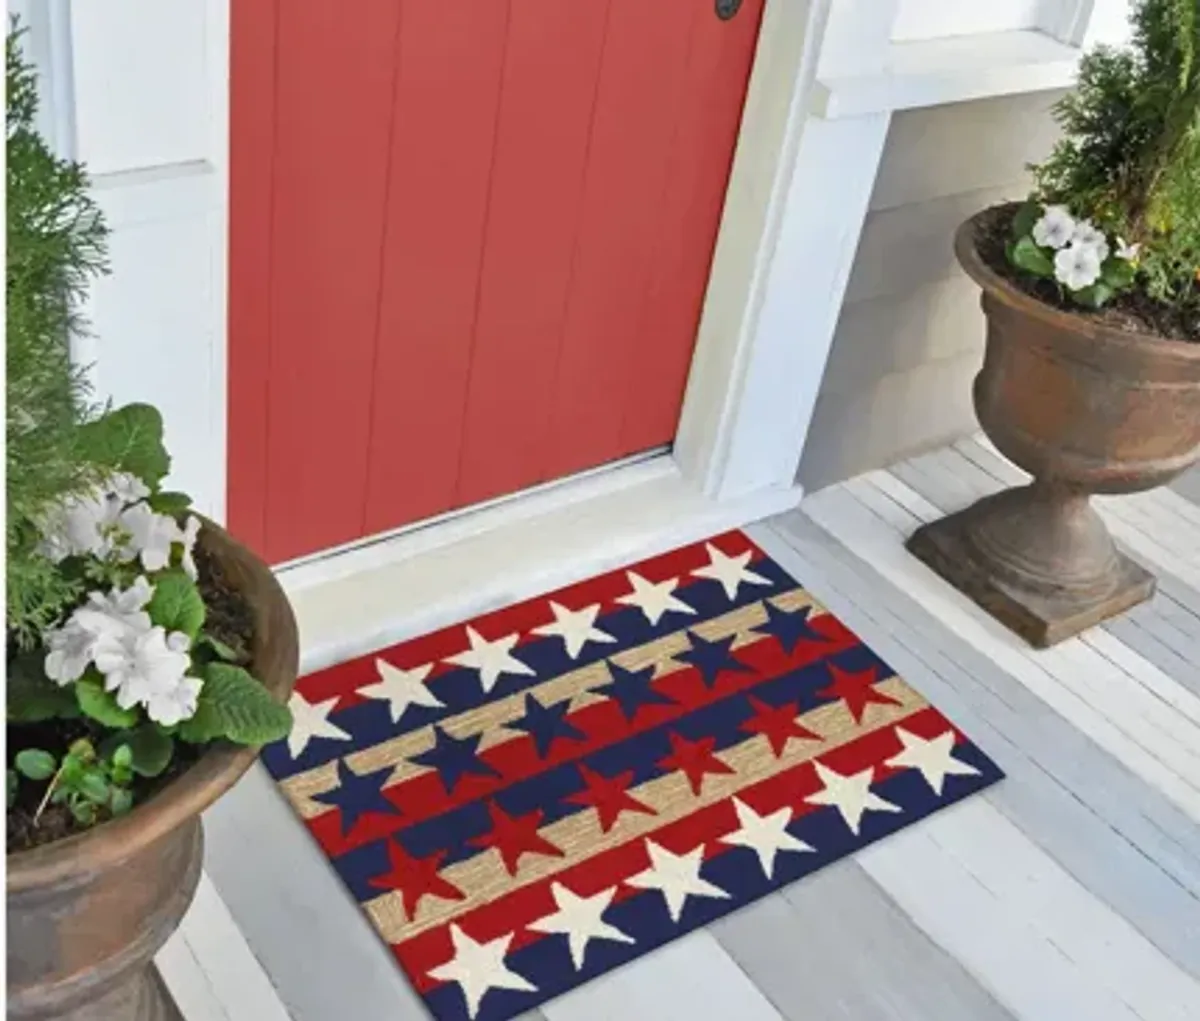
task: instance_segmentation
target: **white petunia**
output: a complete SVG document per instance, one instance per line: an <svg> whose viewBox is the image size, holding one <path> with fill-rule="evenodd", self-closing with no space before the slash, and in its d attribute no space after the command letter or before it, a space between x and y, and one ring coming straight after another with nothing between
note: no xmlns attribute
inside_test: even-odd
<svg viewBox="0 0 1200 1021"><path fill-rule="evenodd" d="M144 610L153 593L153 588L144 577L140 577L126 590L115 587L107 594L96 592L89 593L88 602L75 610L64 625L46 632L45 641L48 651L43 665L47 677L62 686L81 678L87 668L98 656L112 653L126 642L151 630L150 616Z"/></svg>
<svg viewBox="0 0 1200 1021"><path fill-rule="evenodd" d="M139 478L127 473L118 473L107 479L105 483L81 494L70 495L48 510L39 524L42 535L41 552L56 564L69 556L93 556L104 559L113 552L118 531L117 524L122 512L128 505L149 495L149 489Z"/></svg>
<svg viewBox="0 0 1200 1021"><path fill-rule="evenodd" d="M178 538L182 544L183 550L181 560L181 565L183 569L192 580L197 580L198 573L194 558L194 548L201 526L200 519L194 516L188 516L183 529L179 531Z"/></svg>
<svg viewBox="0 0 1200 1021"><path fill-rule="evenodd" d="M1101 274L1101 260L1098 250L1090 245L1074 243L1068 247L1059 251L1055 256L1054 263L1056 279L1072 291L1077 291L1090 286L1098 280Z"/></svg>
<svg viewBox="0 0 1200 1021"><path fill-rule="evenodd" d="M47 631L44 637L48 651L45 657L44 670L47 677L61 687L80 679L91 663L97 642L97 636L73 617L61 627Z"/></svg>
<svg viewBox="0 0 1200 1021"><path fill-rule="evenodd" d="M173 543L180 538L180 530L172 516L156 513L143 501L127 508L120 514L119 523L128 534L128 540L119 553L122 560L139 558L145 570L153 572L162 570L169 566Z"/></svg>
<svg viewBox="0 0 1200 1021"><path fill-rule="evenodd" d="M1118 257L1124 260L1132 262L1138 259L1141 247L1141 243L1135 243L1129 244L1122 238L1118 237L1116 253Z"/></svg>
<svg viewBox="0 0 1200 1021"><path fill-rule="evenodd" d="M1108 258L1110 248L1105 233L1094 225L1090 220L1083 219L1077 222L1071 238L1071 243L1080 245L1093 247L1096 251L1101 262Z"/></svg>
<svg viewBox="0 0 1200 1021"><path fill-rule="evenodd" d="M1033 239L1040 246L1061 249L1070 242L1076 227L1076 223L1065 206L1052 205L1045 208L1042 216L1035 224L1032 230Z"/></svg>
<svg viewBox="0 0 1200 1021"><path fill-rule="evenodd" d="M150 488L139 478L129 473L119 473L108 479L106 486L110 498L118 503L123 508L146 498L150 495Z"/></svg>
<svg viewBox="0 0 1200 1021"><path fill-rule="evenodd" d="M176 691L184 682L191 663L188 636L176 632L169 636L162 626L154 626L148 632L127 634L121 641L103 643L96 651L95 664L105 676L105 689L116 693L116 701L121 708L127 709L139 704L145 705L151 719L161 722L155 714L172 715L171 706L181 707L187 704L187 696L181 699Z"/></svg>
<svg viewBox="0 0 1200 1021"><path fill-rule="evenodd" d="M56 564L71 556L92 555L103 558L112 550L111 527L117 518L112 505L103 490L96 489L87 493L68 496L59 504L49 509L38 524L43 539L39 547L40 552Z"/></svg>
<svg viewBox="0 0 1200 1021"><path fill-rule="evenodd" d="M190 676L183 676L171 689L152 695L146 702L147 713L151 720L165 726L172 726L193 716L196 712L198 697L203 685L203 680Z"/></svg>

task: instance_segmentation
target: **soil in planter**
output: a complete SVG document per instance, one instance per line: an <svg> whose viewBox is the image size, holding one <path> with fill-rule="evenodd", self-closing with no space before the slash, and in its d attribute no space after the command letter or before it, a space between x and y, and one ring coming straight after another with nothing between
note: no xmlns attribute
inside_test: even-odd
<svg viewBox="0 0 1200 1021"><path fill-rule="evenodd" d="M199 586L207 607L204 631L237 652L239 662L253 672L250 654L254 625L253 611L240 592L229 585L219 562L198 542L195 552ZM22 779L16 801L7 813L7 853L12 853L56 841L93 827L80 827L64 805L47 805L34 827L33 819L47 785ZM110 733L86 717L63 720L49 720L31 724L7 724L9 761L24 748L42 748L60 756L74 740L86 736L96 745ZM195 762L207 748L179 741L170 765L160 776L153 778L136 777L132 787L135 806L147 801Z"/></svg>
<svg viewBox="0 0 1200 1021"><path fill-rule="evenodd" d="M1009 203L986 210L978 219L977 245L980 256L991 269L1027 294L1056 309L1098 320L1105 326L1112 329L1145 334L1154 334L1170 339L1200 343L1200 309L1193 307L1189 310L1158 302L1138 289L1119 295L1100 310L1090 310L1074 302L1060 290L1053 281L1034 277L1017 269L1008 262L1005 246L1011 237L1011 224L1021 203Z"/></svg>

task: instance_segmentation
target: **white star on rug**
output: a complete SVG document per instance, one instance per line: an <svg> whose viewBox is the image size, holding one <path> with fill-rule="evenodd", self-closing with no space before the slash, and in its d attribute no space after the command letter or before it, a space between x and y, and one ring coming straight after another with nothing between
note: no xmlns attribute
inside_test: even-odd
<svg viewBox="0 0 1200 1021"><path fill-rule="evenodd" d="M380 681L358 689L358 693L373 699L388 700L392 722L398 723L409 706L416 705L432 708L440 708L445 706L423 682L433 668L431 663L408 670L396 667L380 657L375 662Z"/></svg>
<svg viewBox="0 0 1200 1021"><path fill-rule="evenodd" d="M815 760L814 765L818 776L824 784L824 789L804 799L811 804L835 806L854 835L860 834L860 825L864 813L869 810L899 813L901 808L870 791L870 787L874 774L874 766L857 773L844 776Z"/></svg>
<svg viewBox="0 0 1200 1021"><path fill-rule="evenodd" d="M490 692L502 674L525 675L534 675L535 671L526 664L510 654L518 639L518 634L511 634L489 642L471 627L467 625L466 632L470 647L462 652L447 658L446 662L478 670L484 693Z"/></svg>
<svg viewBox="0 0 1200 1021"><path fill-rule="evenodd" d="M792 810L786 806L768 815L762 816L735 796L732 801L741 827L719 838L722 843L749 848L756 852L762 868L768 879L773 879L773 869L777 853L781 851L812 852L816 849L787 832L786 828L791 820Z"/></svg>
<svg viewBox="0 0 1200 1021"><path fill-rule="evenodd" d="M694 615L698 612L673 594L678 584L678 578L669 579L659 583L652 583L635 572L627 571L625 576L632 588L630 593L617 598L616 602L640 608L650 624L655 625L666 612L672 611Z"/></svg>
<svg viewBox="0 0 1200 1021"><path fill-rule="evenodd" d="M950 729L934 738L927 740L909 732L900 726L894 730L904 746L903 750L888 760L885 764L895 767L909 767L919 770L924 779L938 796L942 794L946 775L979 775L979 769L954 757L955 733Z"/></svg>
<svg viewBox="0 0 1200 1021"><path fill-rule="evenodd" d="M510 970L503 961L514 935L510 933L486 943L478 943L466 934L456 924L451 924L450 931L455 957L427 973L430 977L443 981L453 981L460 985L471 1019L476 1016L483 998L487 991L492 988L536 992L538 988L522 976Z"/></svg>
<svg viewBox="0 0 1200 1021"><path fill-rule="evenodd" d="M552 600L549 605L555 617L555 621L533 629L533 633L543 636L556 636L562 638L567 655L572 659L577 659L587 641L601 643L615 643L617 639L594 626L601 607L598 603L573 611Z"/></svg>
<svg viewBox="0 0 1200 1021"><path fill-rule="evenodd" d="M593 939L604 939L629 944L636 943L632 937L602 919L603 913L610 905L616 893L616 886L603 890L591 897L581 897L556 881L550 888L559 911L530 923L527 928L541 933L566 935L573 963L577 971L582 968L588 943Z"/></svg>
<svg viewBox="0 0 1200 1021"><path fill-rule="evenodd" d="M650 868L625 880L627 885L648 890L659 890L663 896L672 922L678 922L688 896L701 896L720 899L730 899L730 893L699 876L703 862L703 843L684 855L676 855L647 839L646 847L651 863Z"/></svg>
<svg viewBox="0 0 1200 1021"><path fill-rule="evenodd" d="M762 585L771 585L770 580L747 568L753 553L748 550L736 556L728 556L711 543L706 543L705 547L710 559L710 563L691 572L692 576L715 580L721 583L728 599L732 600L736 597L741 584Z"/></svg>
<svg viewBox="0 0 1200 1021"><path fill-rule="evenodd" d="M337 696L316 704L309 703L299 692L293 691L289 699L288 706L293 716L293 724L287 739L289 751L293 759L298 758L304 751L312 737L322 737L337 740L351 740L351 735L335 724L329 721L327 717L339 700Z"/></svg>

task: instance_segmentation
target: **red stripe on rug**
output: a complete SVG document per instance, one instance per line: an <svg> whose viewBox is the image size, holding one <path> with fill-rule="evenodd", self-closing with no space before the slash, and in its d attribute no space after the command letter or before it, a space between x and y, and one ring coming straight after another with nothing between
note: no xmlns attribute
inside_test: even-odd
<svg viewBox="0 0 1200 1021"><path fill-rule="evenodd" d="M736 849L717 840L739 827L731 797L736 796L761 815L787 806L793 808L793 820L822 808L803 800L822 788L811 759L736 792L733 796L698 809L690 814L505 895L454 918L454 922L481 943L515 932L510 952L548 937L524 927L556 910L550 886L559 882L584 898L616 885L614 904L635 896L660 894L621 885L625 880L650 866L644 842L648 839L678 855L704 844L706 861ZM967 741L963 734L935 708L929 706L818 757L821 764L846 776L874 766L876 784L902 771L882 764L903 749L895 730L898 726L928 740L952 729L958 745ZM392 947L393 952L422 993L440 985L426 974L453 955L447 922Z"/></svg>
<svg viewBox="0 0 1200 1021"><path fill-rule="evenodd" d="M655 681L655 689L675 700L675 705L652 705L640 709L630 724L617 703L611 700L599 701L564 717L589 737L586 741L556 741L546 759L539 758L534 738L524 735L496 744L478 756L499 773L501 777L463 776L453 794L448 794L438 773L431 771L384 789L383 793L404 815L394 820L378 814L364 816L347 837L342 834L340 814L336 808L306 821L310 831L330 858L482 798L562 764L580 760L601 749L686 716L700 708L731 698L860 644L857 638L830 614L813 619L813 626L831 639L826 643L802 641L790 657L772 637L736 648L735 655L753 669L754 673L722 673L711 690L706 687L698 670L689 666Z"/></svg>
<svg viewBox="0 0 1200 1021"><path fill-rule="evenodd" d="M689 579L690 572L709 563L703 542L669 552L493 612L466 622L488 641L518 632L522 635L519 645L540 638L528 632L553 621L548 602L555 601L573 610L601 602L603 612L626 608L614 601L630 591L625 571L634 571L653 583L679 577L681 589L704 579ZM335 711L363 702L356 690L378 680L373 661L379 656L403 670L434 663L431 679L455 667L441 661L466 649L465 625L460 623L398 644L304 677L296 685L303 698L314 704L338 696L341 700ZM734 531L706 540L731 557L750 551L752 563L765 559L765 554L741 532Z"/></svg>

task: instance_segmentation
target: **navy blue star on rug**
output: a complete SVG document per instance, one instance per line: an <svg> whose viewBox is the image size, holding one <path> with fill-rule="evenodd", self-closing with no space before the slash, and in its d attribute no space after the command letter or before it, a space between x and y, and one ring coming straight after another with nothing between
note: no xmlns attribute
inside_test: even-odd
<svg viewBox="0 0 1200 1021"><path fill-rule="evenodd" d="M654 688L651 683L656 669L652 665L637 671L626 670L610 660L607 665L613 681L592 690L598 694L602 693L617 702L623 715L628 722L632 722L640 707L650 705L675 705L674 701Z"/></svg>
<svg viewBox="0 0 1200 1021"><path fill-rule="evenodd" d="M753 668L733 656L731 651L736 635L715 641L708 641L689 630L688 635L691 646L689 650L673 654L672 658L682 663L686 663L696 668L700 673L706 688L712 688L719 674L723 671L746 673L754 673Z"/></svg>
<svg viewBox="0 0 1200 1021"><path fill-rule="evenodd" d="M459 780L465 775L500 777L500 773L478 756L478 748L483 735L477 734L461 739L457 739L448 734L440 727L434 725L435 747L412 758L411 762L433 768L438 772L448 794L452 794Z"/></svg>
<svg viewBox="0 0 1200 1021"><path fill-rule="evenodd" d="M820 642L828 641L825 635L814 629L808 621L813 607L807 606L795 611L784 611L773 605L770 600L763 600L768 617L767 623L758 626L753 630L774 636L779 642L785 653L792 655L801 640Z"/></svg>
<svg viewBox="0 0 1200 1021"><path fill-rule="evenodd" d="M339 786L331 790L312 795L314 801L340 808L342 833L344 837L351 832L360 817L371 812L394 816L400 814L399 809L383 793L383 785L395 769L391 766L369 773L361 775L353 771L344 759L337 762Z"/></svg>
<svg viewBox="0 0 1200 1021"><path fill-rule="evenodd" d="M522 731L533 737L540 758L546 758L555 739L560 738L579 740L586 740L586 735L577 727L565 718L570 708L570 699L546 707L531 694L527 694L525 700L525 715L521 718L505 725L509 728Z"/></svg>

